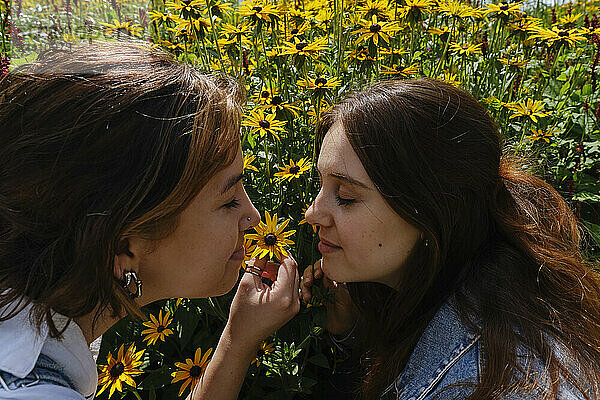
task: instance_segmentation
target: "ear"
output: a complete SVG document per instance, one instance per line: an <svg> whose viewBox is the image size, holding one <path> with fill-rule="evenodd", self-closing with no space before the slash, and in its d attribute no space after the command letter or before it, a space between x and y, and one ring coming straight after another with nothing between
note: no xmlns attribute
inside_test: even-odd
<svg viewBox="0 0 600 400"><path fill-rule="evenodd" d="M113 271L116 279L120 280L123 278L124 272L129 271L138 271L137 264L137 258L135 254L131 250L131 242L129 238L125 238L120 240L117 248L117 253L114 257L114 269Z"/></svg>

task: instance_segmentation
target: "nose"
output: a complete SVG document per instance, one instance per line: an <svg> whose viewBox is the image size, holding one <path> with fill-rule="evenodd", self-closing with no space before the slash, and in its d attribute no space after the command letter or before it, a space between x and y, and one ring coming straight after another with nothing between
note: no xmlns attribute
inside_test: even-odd
<svg viewBox="0 0 600 400"><path fill-rule="evenodd" d="M240 230L243 231L250 229L255 226L259 224L261 217L259 212L253 204L249 198L244 188L244 198L245 196L244 202L246 206L244 209L240 223Z"/></svg>
<svg viewBox="0 0 600 400"><path fill-rule="evenodd" d="M318 194L313 203L309 207L305 213L305 218L308 223L312 225L319 226L330 226L332 223L332 219L330 214L327 210L324 200L323 195L323 189L321 189Z"/></svg>

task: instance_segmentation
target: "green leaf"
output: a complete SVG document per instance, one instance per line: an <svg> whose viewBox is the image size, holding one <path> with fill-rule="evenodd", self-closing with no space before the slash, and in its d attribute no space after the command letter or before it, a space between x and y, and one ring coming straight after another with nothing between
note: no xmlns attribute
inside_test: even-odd
<svg viewBox="0 0 600 400"><path fill-rule="evenodd" d="M161 388L171 383L171 373L173 369L171 366L164 366L160 368L153 371L149 372L148 376L138 385L138 389L147 390Z"/></svg>
<svg viewBox="0 0 600 400"><path fill-rule="evenodd" d="M317 354L309 358L307 361L318 366L328 369L330 368L329 362L328 361L324 354L320 353Z"/></svg>
<svg viewBox="0 0 600 400"><path fill-rule="evenodd" d="M193 335L200 320L200 313L196 312L195 309L188 310L184 307L180 307L175 314L174 320L178 322L179 339L181 344L181 348L184 349L191 339Z"/></svg>
<svg viewBox="0 0 600 400"><path fill-rule="evenodd" d="M600 203L600 195L598 194L583 192L579 193L576 193L573 197L572 199L576 201L587 201L591 202Z"/></svg>

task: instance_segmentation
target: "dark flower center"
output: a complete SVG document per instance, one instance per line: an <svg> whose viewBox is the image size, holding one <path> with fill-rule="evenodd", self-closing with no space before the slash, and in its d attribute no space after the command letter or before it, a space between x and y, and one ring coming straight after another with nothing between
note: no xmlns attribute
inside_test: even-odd
<svg viewBox="0 0 600 400"><path fill-rule="evenodd" d="M275 245L277 241L277 238L275 234L271 233L270 233L266 235L264 239L266 245L271 246Z"/></svg>
<svg viewBox="0 0 600 400"><path fill-rule="evenodd" d="M124 365L122 362L118 362L112 367L110 371L110 375L112 378L116 378L120 376L124 371Z"/></svg>
<svg viewBox="0 0 600 400"><path fill-rule="evenodd" d="M394 69L398 72L402 72L405 68L406 67L400 65L398 66Z"/></svg>
<svg viewBox="0 0 600 400"><path fill-rule="evenodd" d="M261 357L265 355L265 353L263 349L259 349L257 352L257 358Z"/></svg>
<svg viewBox="0 0 600 400"><path fill-rule="evenodd" d="M267 91L262 91L261 93L261 97L264 98L268 98L270 95L271 94Z"/></svg>
<svg viewBox="0 0 600 400"><path fill-rule="evenodd" d="M270 122L264 119L259 122L259 126L264 129L266 129L270 128Z"/></svg>
<svg viewBox="0 0 600 400"><path fill-rule="evenodd" d="M167 328L161 325L159 325L156 330L157 330L157 333L160 333L164 331Z"/></svg>
<svg viewBox="0 0 600 400"><path fill-rule="evenodd" d="M507 3L503 3L502 7L501 5L500 8L503 11L507 11L509 9L509 5Z"/></svg>
<svg viewBox="0 0 600 400"><path fill-rule="evenodd" d="M298 34L299 30L295 28L296 29L293 29L291 30L291 34L294 35Z"/></svg>
<svg viewBox="0 0 600 400"><path fill-rule="evenodd" d="M372 26L371 24L370 31L372 33L376 33L380 31L382 29L380 25L378 24L373 24Z"/></svg>
<svg viewBox="0 0 600 400"><path fill-rule="evenodd" d="M306 48L308 44L304 42L299 42L301 43L297 43L295 47L296 47L297 50L301 51L305 48Z"/></svg>
<svg viewBox="0 0 600 400"><path fill-rule="evenodd" d="M252 10L258 13L262 11L263 8L260 6L254 6Z"/></svg>
<svg viewBox="0 0 600 400"><path fill-rule="evenodd" d="M563 37L569 36L569 33L568 32L563 30L564 31L560 31L558 34L558 36Z"/></svg>
<svg viewBox="0 0 600 400"><path fill-rule="evenodd" d="M300 167L298 165L294 165L289 168L289 172L293 174L297 174L300 170Z"/></svg>
<svg viewBox="0 0 600 400"><path fill-rule="evenodd" d="M191 4L192 0L182 0L183 3L187 6L189 6Z"/></svg>
<svg viewBox="0 0 600 400"><path fill-rule="evenodd" d="M323 78L324 77L320 77L315 80L315 84L321 86L327 84L327 79Z"/></svg>
<svg viewBox="0 0 600 400"><path fill-rule="evenodd" d="M194 365L189 371L190 376L194 378L198 377L201 375L202 371L201 367Z"/></svg>
<svg viewBox="0 0 600 400"><path fill-rule="evenodd" d="M271 104L277 106L283 103L282 97L277 95L272 98Z"/></svg>
<svg viewBox="0 0 600 400"><path fill-rule="evenodd" d="M217 6L216 5L211 7L211 12L216 15L221 15L222 13L221 14L221 9Z"/></svg>

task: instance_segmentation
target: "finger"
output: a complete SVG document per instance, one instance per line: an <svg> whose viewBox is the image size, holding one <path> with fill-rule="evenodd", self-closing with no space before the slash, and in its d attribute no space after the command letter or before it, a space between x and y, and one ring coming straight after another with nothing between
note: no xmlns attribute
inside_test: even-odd
<svg viewBox="0 0 600 400"><path fill-rule="evenodd" d="M281 266L280 264L277 280L273 282L275 282L277 288L282 287L278 290L292 290L294 286L294 282L296 265L297 264L287 257L282 260Z"/></svg>
<svg viewBox="0 0 600 400"><path fill-rule="evenodd" d="M298 268L296 266L295 270L294 289L294 294L298 296L299 295L300 287L300 281Z"/></svg>
<svg viewBox="0 0 600 400"><path fill-rule="evenodd" d="M302 282L303 286L308 287L312 286L313 280L313 265L306 267L303 273Z"/></svg>
<svg viewBox="0 0 600 400"><path fill-rule="evenodd" d="M246 270L240 282L240 287L246 289L244 290L253 289L257 291L263 291L265 285L262 281L259 275L254 273L251 273L250 270Z"/></svg>
<svg viewBox="0 0 600 400"><path fill-rule="evenodd" d="M314 277L315 279L319 279L323 276L322 263L322 259L319 259L314 265L314 273L313 271Z"/></svg>

